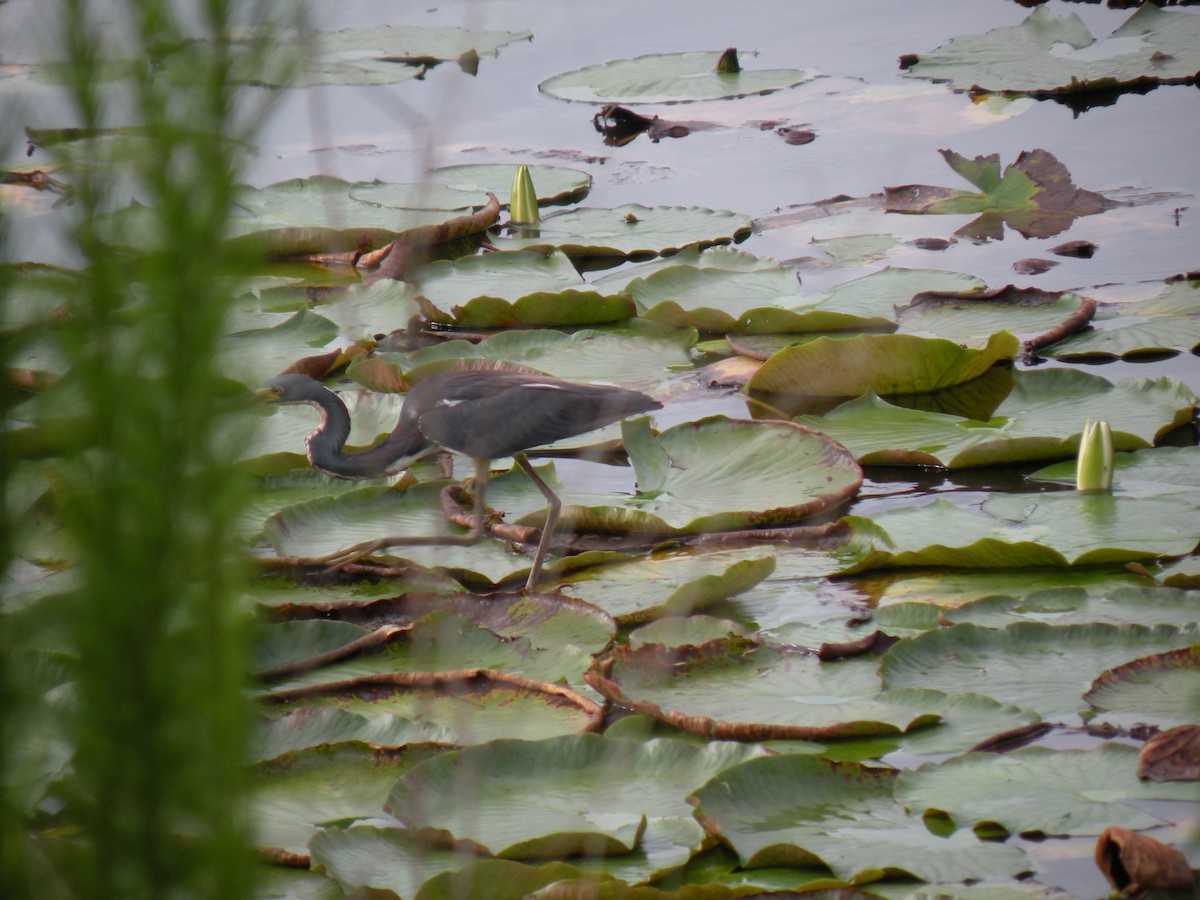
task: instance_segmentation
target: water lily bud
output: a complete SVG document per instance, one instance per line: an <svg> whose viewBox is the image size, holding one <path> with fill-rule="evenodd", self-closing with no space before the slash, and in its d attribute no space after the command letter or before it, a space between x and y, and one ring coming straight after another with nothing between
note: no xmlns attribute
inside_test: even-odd
<svg viewBox="0 0 1200 900"><path fill-rule="evenodd" d="M539 224L540 217L536 192L527 166L522 164L518 166L512 183L509 206L510 220L513 225L533 226Z"/></svg>
<svg viewBox="0 0 1200 900"><path fill-rule="evenodd" d="M1107 422L1092 423L1089 419L1085 424L1079 446L1077 466L1077 491L1110 491L1112 486L1113 454L1111 431Z"/></svg>

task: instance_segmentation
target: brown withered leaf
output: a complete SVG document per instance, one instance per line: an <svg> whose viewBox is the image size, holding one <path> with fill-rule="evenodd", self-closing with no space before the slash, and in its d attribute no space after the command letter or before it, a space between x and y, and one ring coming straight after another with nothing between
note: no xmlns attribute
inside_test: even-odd
<svg viewBox="0 0 1200 900"><path fill-rule="evenodd" d="M1161 732L1148 740L1138 755L1138 776L1143 779L1156 782L1177 781L1200 781L1200 725L1190 724L1175 727Z"/></svg>
<svg viewBox="0 0 1200 900"><path fill-rule="evenodd" d="M1194 876L1181 852L1146 836L1122 828L1110 827L1099 836L1095 849L1095 861L1112 886L1127 896L1133 896L1147 889L1190 891L1195 883Z"/></svg>

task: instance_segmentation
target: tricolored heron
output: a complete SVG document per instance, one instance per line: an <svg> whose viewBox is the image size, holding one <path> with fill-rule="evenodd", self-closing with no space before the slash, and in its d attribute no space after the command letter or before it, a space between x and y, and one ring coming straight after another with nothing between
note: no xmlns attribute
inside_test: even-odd
<svg viewBox="0 0 1200 900"><path fill-rule="evenodd" d="M492 459L511 456L539 489L548 502L547 516L525 587L534 591L559 515L561 501L537 474L523 451L597 429L635 414L661 408L661 404L644 394L614 386L571 383L547 376L492 369L445 372L416 382L406 397L397 425L387 437L364 452L346 453L344 447L351 428L349 412L338 396L310 377L289 373L270 380L256 393L271 403L309 403L322 412L322 424L306 438L307 456L313 466L331 476L343 478L373 478L398 472L440 448L461 453L474 460L474 518L466 535L385 538L355 546L337 557L354 559L394 545L473 545L482 538L485 518L484 492Z"/></svg>

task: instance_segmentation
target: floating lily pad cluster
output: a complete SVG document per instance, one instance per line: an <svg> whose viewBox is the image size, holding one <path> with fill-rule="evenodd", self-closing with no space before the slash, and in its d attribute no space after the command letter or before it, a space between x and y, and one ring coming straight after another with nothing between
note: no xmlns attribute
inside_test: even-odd
<svg viewBox="0 0 1200 900"><path fill-rule="evenodd" d="M503 223L516 164L442 166L419 184L351 182L317 175L240 192L229 239L261 260L262 274L242 286L220 353L233 396L286 369L326 380L351 410L350 449L367 447L393 427L411 384L449 367L503 363L583 382L617 383L652 394L666 409L548 448L538 470L563 498L562 532L546 593L513 593L531 566L526 546L546 521L544 497L521 471L500 463L487 481L492 533L476 547L410 547L324 573L317 561L350 545L384 536L461 535L452 506L468 507L464 460L425 459L402 476L368 484L332 481L308 468L303 441L317 421L305 406L253 412L241 463L262 488L240 526L265 565L244 599L263 621L255 652L254 841L270 863L261 896L590 896L731 896L775 890L854 892L854 896L1055 896L1026 881L1046 868L1028 838L1098 838L1112 825L1181 843L1187 785L1143 776L1151 761L1133 745L1159 729L1194 727L1200 651L1200 451L1186 432L1200 400L1175 377L1109 379L1073 366L1079 360L1193 352L1200 344L1200 281L1188 276L1151 285L1134 301L988 284L968 272L889 264L896 218L937 230L941 243L1051 237L1119 202L1078 186L1051 152L1031 147L1002 170L999 155L941 155L975 190L909 184L811 206L790 220L694 206L584 206L592 175L566 166L528 165L543 210L535 223ZM1145 5L1100 51L1078 21L1037 10L1019 27L955 40L908 70L961 88L1050 94L1194 77L1197 15ZM603 105L724 100L795 88L815 72L756 69L751 53L666 53L613 61L550 77L537 87L550 98ZM53 457L78 424L78 399L54 341L76 274L30 266L3 310L5 332L39 335L19 346L9 369L34 396L10 412L10 445L29 458ZM385 28L323 34L302 84L379 84L424 77L442 60L470 68L531 33ZM70 589L72 554L42 509L54 479L32 463L18 474L11 502L35 524L18 537L23 559L62 572L4 598L6 613ZM817 211L866 221L861 232L812 241L847 276L823 292L803 285L804 263L753 254L753 231L804 224ZM1086 419L1108 421L1116 454L1113 492L1074 491L1074 460ZM134 204L102 223L115 242L136 242L143 212ZM1186 772L1200 737L1186 730L1167 769ZM46 781L69 765L49 752ZM594 481L578 473L617 462Z"/></svg>

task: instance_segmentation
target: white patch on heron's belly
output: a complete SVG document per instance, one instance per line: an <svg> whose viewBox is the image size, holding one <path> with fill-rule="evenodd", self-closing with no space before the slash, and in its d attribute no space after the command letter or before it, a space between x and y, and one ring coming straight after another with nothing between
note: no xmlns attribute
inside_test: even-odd
<svg viewBox="0 0 1200 900"><path fill-rule="evenodd" d="M439 400L435 403L435 407L454 407L466 401L459 399L452 399L444 398Z"/></svg>
<svg viewBox="0 0 1200 900"><path fill-rule="evenodd" d="M558 384L546 383L529 383L522 386L528 388L555 390L564 390L567 386Z"/></svg>

